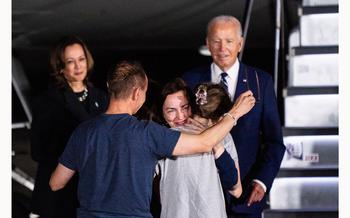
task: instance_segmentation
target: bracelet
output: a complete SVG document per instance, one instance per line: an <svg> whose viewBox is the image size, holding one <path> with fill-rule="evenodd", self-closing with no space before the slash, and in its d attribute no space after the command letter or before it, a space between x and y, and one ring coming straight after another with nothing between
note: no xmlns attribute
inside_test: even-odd
<svg viewBox="0 0 350 218"><path fill-rule="evenodd" d="M234 125L238 124L237 123L237 119L230 113L224 113L223 116L225 117L226 116L230 116L234 121Z"/></svg>

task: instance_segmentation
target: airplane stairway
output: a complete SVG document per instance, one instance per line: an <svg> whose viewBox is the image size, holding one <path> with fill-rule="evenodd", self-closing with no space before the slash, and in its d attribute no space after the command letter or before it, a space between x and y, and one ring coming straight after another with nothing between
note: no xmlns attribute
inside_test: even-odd
<svg viewBox="0 0 350 218"><path fill-rule="evenodd" d="M299 26L289 36L289 49L287 57L288 65L288 84L283 91L285 119L283 130L286 151L282 162L280 171L269 194L269 208L263 212L263 217L268 218L282 217L287 218L298 218L305 217L309 218L338 217L338 1L332 0L303 0L298 10Z"/></svg>

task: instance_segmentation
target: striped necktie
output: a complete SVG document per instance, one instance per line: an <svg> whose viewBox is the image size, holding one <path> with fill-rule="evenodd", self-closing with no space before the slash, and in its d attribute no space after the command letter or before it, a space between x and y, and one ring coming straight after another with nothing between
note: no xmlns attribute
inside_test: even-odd
<svg viewBox="0 0 350 218"><path fill-rule="evenodd" d="M222 72L221 74L221 78L220 83L225 89L228 93L228 83L226 79L226 77L229 75L225 72Z"/></svg>

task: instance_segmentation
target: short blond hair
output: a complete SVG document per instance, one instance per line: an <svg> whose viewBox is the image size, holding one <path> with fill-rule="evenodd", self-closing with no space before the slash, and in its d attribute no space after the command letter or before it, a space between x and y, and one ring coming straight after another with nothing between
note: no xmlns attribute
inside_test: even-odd
<svg viewBox="0 0 350 218"><path fill-rule="evenodd" d="M131 94L134 88L140 88L143 90L146 88L147 78L146 74L141 64L137 62L119 61L121 62L116 63L114 67L107 76L107 80L108 90L109 94L116 99L127 99Z"/></svg>

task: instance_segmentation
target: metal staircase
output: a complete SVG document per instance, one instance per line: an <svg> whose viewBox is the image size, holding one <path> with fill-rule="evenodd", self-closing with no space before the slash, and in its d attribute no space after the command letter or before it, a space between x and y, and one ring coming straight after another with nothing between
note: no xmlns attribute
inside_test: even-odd
<svg viewBox="0 0 350 218"><path fill-rule="evenodd" d="M283 129L286 150L278 176L275 180L269 196L269 209L263 212L264 218L282 217L286 218L307 217L325 217L330 218L338 216L338 92L338 1L330 0L304 0L298 9L299 21L299 27L292 31L289 37L288 66L288 86L283 90L285 117L285 121Z"/></svg>

